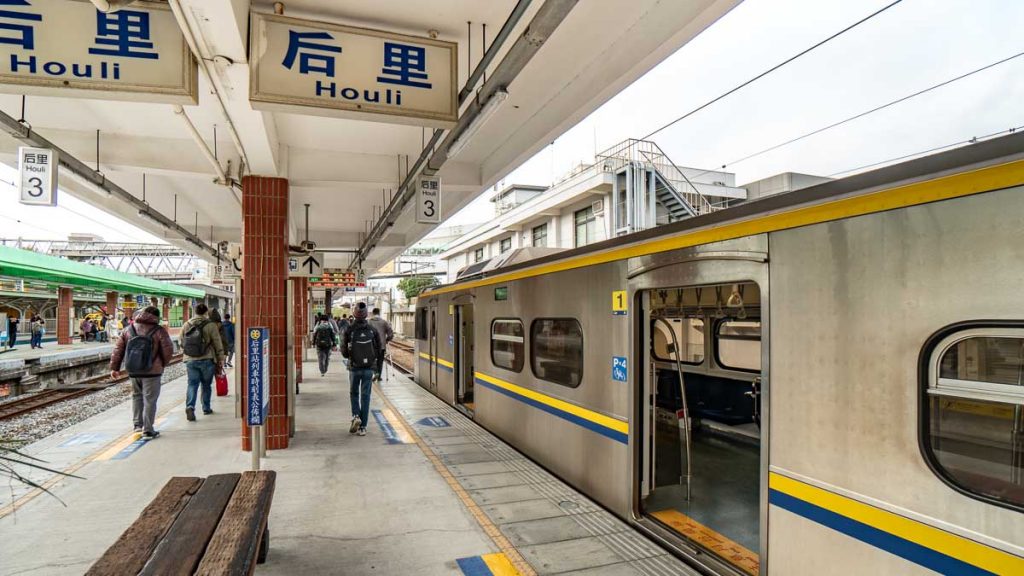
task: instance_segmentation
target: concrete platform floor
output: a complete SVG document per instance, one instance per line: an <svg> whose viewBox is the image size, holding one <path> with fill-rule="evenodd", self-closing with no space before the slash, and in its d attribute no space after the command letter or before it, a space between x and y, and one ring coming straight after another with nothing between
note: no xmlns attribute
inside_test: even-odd
<svg viewBox="0 0 1024 576"><path fill-rule="evenodd" d="M314 362L305 365L306 380L296 403L297 430L290 449L270 452L262 466L279 472L270 521L270 560L256 569L259 574L403 575L408 574L650 574L654 575L695 574L621 522L404 377L395 377L375 389L367 437L348 435L349 412L347 374L336 360L326 378L317 376ZM239 422L233 415L235 396L214 399L215 414L190 423L184 418L184 378L164 385L160 400L159 439L146 442L131 433L130 403L122 404L26 448L26 452L82 479L34 473L36 481L46 482L53 496L14 486L0 486L0 575L81 574L119 536L171 476L201 476L249 469L250 455L240 450Z"/></svg>

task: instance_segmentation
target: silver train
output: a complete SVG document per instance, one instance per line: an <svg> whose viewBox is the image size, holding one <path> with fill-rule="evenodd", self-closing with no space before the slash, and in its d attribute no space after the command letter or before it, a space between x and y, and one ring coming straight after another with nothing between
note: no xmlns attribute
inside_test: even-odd
<svg viewBox="0 0 1024 576"><path fill-rule="evenodd" d="M510 267L434 289L417 300L417 383L709 575L1024 574L1024 134L1018 134L778 196Z"/></svg>

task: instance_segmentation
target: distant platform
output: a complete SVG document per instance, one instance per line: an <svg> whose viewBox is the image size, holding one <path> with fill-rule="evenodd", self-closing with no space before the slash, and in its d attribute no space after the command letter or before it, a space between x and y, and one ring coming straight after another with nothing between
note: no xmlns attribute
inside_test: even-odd
<svg viewBox="0 0 1024 576"><path fill-rule="evenodd" d="M296 403L296 434L290 449L270 452L262 465L279 473L269 524L271 532L269 561L256 569L258 574L335 574L358 575L455 574L690 575L696 572L463 416L399 375L376 387L367 437L350 436L347 374L336 356L327 377L317 377L315 363L306 364L307 377ZM188 423L184 414L185 378L164 385L159 402L158 439L146 441L131 432L130 403L125 403L27 447L24 451L82 479L35 473L31 477L48 488L53 495L22 487L0 491L0 549L5 573L81 574L112 544L171 476L199 476L250 469L250 454L240 450L240 423L234 416L234 396L213 399L214 414Z"/></svg>

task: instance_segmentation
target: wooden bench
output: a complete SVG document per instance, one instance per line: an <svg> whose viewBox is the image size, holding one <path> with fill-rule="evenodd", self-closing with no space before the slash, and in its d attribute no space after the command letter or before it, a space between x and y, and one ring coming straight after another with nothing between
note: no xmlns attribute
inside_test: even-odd
<svg viewBox="0 0 1024 576"><path fill-rule="evenodd" d="M172 477L136 520L86 573L91 576L156 575L252 575L257 564L265 561L269 546L269 532L267 525L276 478L274 470L215 475L206 478Z"/></svg>

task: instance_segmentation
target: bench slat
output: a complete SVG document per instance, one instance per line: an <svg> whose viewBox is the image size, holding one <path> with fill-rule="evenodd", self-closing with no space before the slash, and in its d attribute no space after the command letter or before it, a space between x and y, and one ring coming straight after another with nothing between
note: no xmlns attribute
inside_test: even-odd
<svg viewBox="0 0 1024 576"><path fill-rule="evenodd" d="M239 480L240 474L235 473L209 476L179 515L142 570L141 575L179 576L191 575L205 551L206 547Z"/></svg>
<svg viewBox="0 0 1024 576"><path fill-rule="evenodd" d="M144 510L134 523L125 530L120 537L93 565L86 574L90 576L121 576L125 574L137 574L145 564L150 555L192 497L200 488L204 479L191 477L173 477L164 486L155 498Z"/></svg>
<svg viewBox="0 0 1024 576"><path fill-rule="evenodd" d="M276 475L274 471L244 472L198 567L196 574L206 576L248 576L254 572L260 540L267 523L275 485Z"/></svg>

